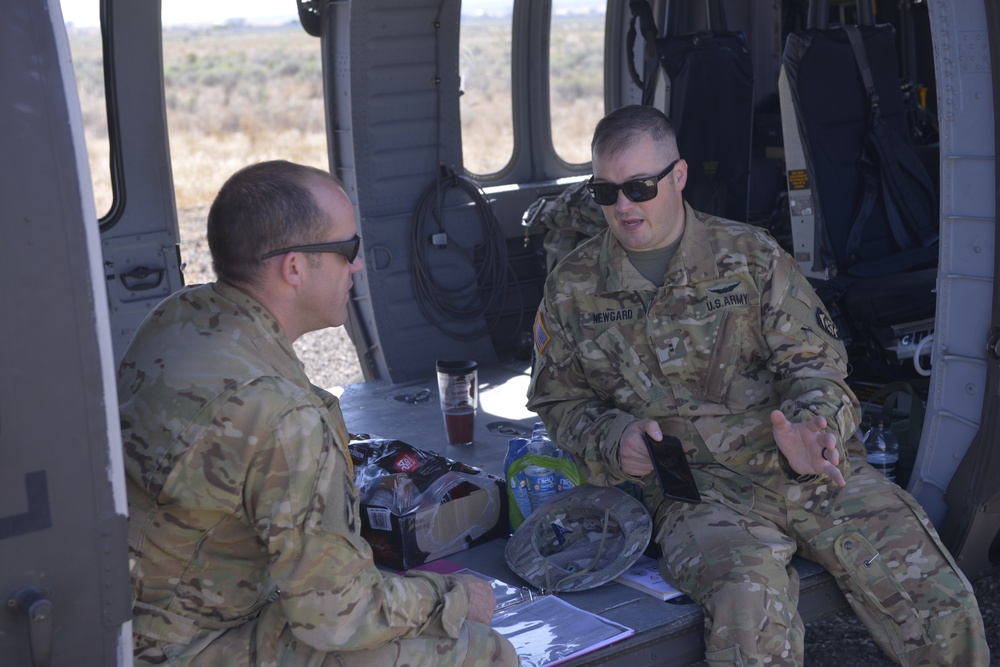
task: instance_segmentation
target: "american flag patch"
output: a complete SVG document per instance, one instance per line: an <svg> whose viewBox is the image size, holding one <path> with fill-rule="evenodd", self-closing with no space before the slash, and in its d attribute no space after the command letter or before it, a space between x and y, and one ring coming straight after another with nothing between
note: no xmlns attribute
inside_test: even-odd
<svg viewBox="0 0 1000 667"><path fill-rule="evenodd" d="M550 340L550 336L546 330L540 310L536 315L533 326L534 332L534 345L536 354L541 354L544 350Z"/></svg>

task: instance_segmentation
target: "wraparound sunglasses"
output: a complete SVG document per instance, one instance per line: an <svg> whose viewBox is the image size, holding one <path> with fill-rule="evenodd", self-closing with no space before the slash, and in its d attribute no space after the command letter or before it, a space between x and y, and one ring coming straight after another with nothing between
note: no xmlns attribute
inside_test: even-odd
<svg viewBox="0 0 1000 667"><path fill-rule="evenodd" d="M588 183L588 188L593 198L598 204L603 206L616 204L619 189L631 201L637 203L648 201L656 197L658 193L658 182L671 173L679 160L674 160L657 176L629 180L621 184L599 182L595 182L593 175Z"/></svg>
<svg viewBox="0 0 1000 667"><path fill-rule="evenodd" d="M355 235L352 239L345 241L311 244L290 247L269 252L261 256L262 260L291 252L310 252L333 253L339 254L343 256L351 263L355 260L359 252L360 244L361 240L359 235Z"/></svg>

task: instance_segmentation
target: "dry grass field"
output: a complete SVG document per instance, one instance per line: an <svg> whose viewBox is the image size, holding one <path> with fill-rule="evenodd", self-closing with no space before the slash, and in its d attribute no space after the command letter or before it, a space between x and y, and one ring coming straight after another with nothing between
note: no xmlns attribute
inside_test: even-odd
<svg viewBox="0 0 1000 667"><path fill-rule="evenodd" d="M179 29L165 30L163 37L165 94L176 202L179 209L210 203L223 181L239 167L260 160L282 158L327 168L319 42L294 26L282 28L237 29L231 28ZM94 29L73 29L70 33L99 216L109 207L111 198L107 156L108 147L99 33Z"/></svg>
<svg viewBox="0 0 1000 667"><path fill-rule="evenodd" d="M231 26L167 29L163 36L165 94L176 202L179 209L207 204L228 175L246 163L279 157L327 169L325 126L319 40L311 37L295 24L276 28ZM461 100L465 168L475 174L489 174L504 168L514 149L511 113L509 24L499 20L463 24L461 55L464 93ZM557 21L551 58L553 143L563 159L574 164L589 161L589 137L602 112L602 18L565 18ZM111 199L100 36L98 29L70 29L70 33L99 216L110 207Z"/></svg>
<svg viewBox="0 0 1000 667"><path fill-rule="evenodd" d="M227 177L246 164L269 159L285 159L328 169L319 39L308 36L296 23L280 27L227 26L167 29L163 35L164 87L181 250L188 285L214 280L203 229L208 206ZM489 174L504 168L513 153L511 110L509 20L482 20L463 23L461 50L464 91L461 101L465 168L474 173ZM558 18L553 41L553 142L563 159L576 164L589 160L589 136L602 113L602 18ZM70 28L69 34L77 77L98 215L104 215L112 203L100 33L97 29ZM312 381L329 388L361 380L361 371L353 345L343 328L308 334L294 344Z"/></svg>

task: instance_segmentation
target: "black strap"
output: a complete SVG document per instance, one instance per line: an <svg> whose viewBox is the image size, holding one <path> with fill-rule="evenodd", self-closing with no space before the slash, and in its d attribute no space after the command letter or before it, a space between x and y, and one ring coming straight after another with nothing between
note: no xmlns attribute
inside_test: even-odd
<svg viewBox="0 0 1000 667"><path fill-rule="evenodd" d="M934 220L936 205L931 179L915 154L899 135L883 122L878 122L871 131L872 140L869 145L877 152L882 169L890 177L883 180L884 198L887 206L892 206L900 212L889 219L898 223L900 229L892 228L897 240L904 238L908 240L908 247L934 245L938 240L938 232L925 221Z"/></svg>
<svg viewBox="0 0 1000 667"><path fill-rule="evenodd" d="M635 26L638 16L633 13L629 26L626 41L627 64L630 77L638 88L643 89L644 83L636 68L634 60L634 48L636 37L636 30Z"/></svg>
<svg viewBox="0 0 1000 667"><path fill-rule="evenodd" d="M651 8L647 0L630 0L629 4L632 15L629 30L627 34L627 63L630 76L635 84L642 90L642 105L651 105L655 89L656 73L659 63L656 50L657 31ZM644 67L643 76L639 75L634 60L634 49L636 38L636 23L637 19L639 23L639 29L645 41L644 52Z"/></svg>
<svg viewBox="0 0 1000 667"><path fill-rule="evenodd" d="M874 80L867 59L866 53L860 33L857 26L851 25L842 26L848 37L858 65L866 92L868 96L873 119L879 116L879 97L874 85Z"/></svg>
<svg viewBox="0 0 1000 667"><path fill-rule="evenodd" d="M930 261L936 256L938 235L928 221L934 218L936 204L931 181L919 160L907 144L881 119L880 102L860 32L855 25L843 26L851 45L869 101L870 125L859 165L865 187L851 224L845 250L847 261L855 264L849 270L853 275L870 276L899 272ZM900 253L868 263L857 263L865 225L870 217L879 193L882 198L890 231Z"/></svg>
<svg viewBox="0 0 1000 667"><path fill-rule="evenodd" d="M851 224L845 250L847 261L852 264L857 261L858 253L861 243L865 224L870 217L877 196L878 186L878 166L872 163L866 146L862 153L860 165L864 186L864 190ZM874 85L873 79L860 33L856 26L846 25L842 26L848 37L868 96L871 126L879 119L879 97Z"/></svg>

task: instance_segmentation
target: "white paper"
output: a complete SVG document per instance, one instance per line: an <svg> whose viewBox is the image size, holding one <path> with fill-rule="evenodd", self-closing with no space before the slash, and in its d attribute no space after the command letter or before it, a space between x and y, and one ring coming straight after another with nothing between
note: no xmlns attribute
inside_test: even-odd
<svg viewBox="0 0 1000 667"><path fill-rule="evenodd" d="M643 555L631 567L613 581L660 598L665 601L682 595L682 593L669 584L661 577L656 560Z"/></svg>
<svg viewBox="0 0 1000 667"><path fill-rule="evenodd" d="M466 574L478 577L491 584L497 601L491 627L512 642L521 661L521 667L553 667L574 657L588 653L635 634L633 629L579 608L554 595L540 595L528 588L514 586L471 569L458 566L448 561L433 561L415 569L445 573Z"/></svg>
<svg viewBox="0 0 1000 667"><path fill-rule="evenodd" d="M490 626L511 641L521 659L522 667L552 667L577 656L590 652L634 634L632 629L576 607L553 595L546 595L497 611Z"/></svg>

